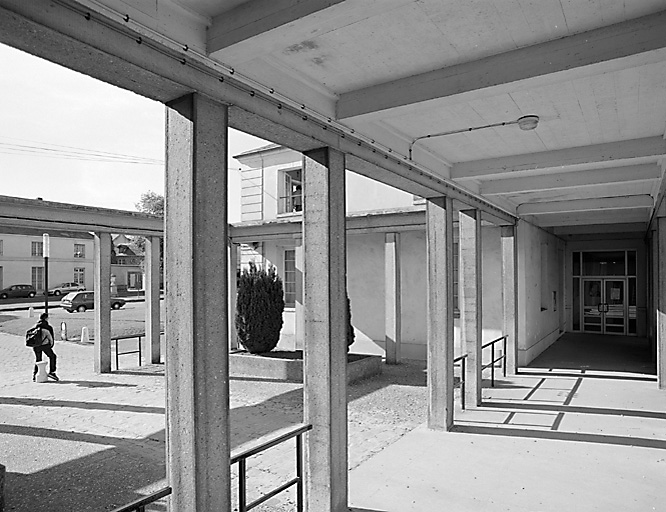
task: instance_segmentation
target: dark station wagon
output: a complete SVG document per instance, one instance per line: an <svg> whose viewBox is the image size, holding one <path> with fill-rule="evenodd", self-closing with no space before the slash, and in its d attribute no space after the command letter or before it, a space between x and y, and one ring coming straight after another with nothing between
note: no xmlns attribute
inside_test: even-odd
<svg viewBox="0 0 666 512"><path fill-rule="evenodd" d="M16 284L0 290L0 299L15 298L25 298L27 297L31 298L36 296L36 290L34 286L26 284Z"/></svg>

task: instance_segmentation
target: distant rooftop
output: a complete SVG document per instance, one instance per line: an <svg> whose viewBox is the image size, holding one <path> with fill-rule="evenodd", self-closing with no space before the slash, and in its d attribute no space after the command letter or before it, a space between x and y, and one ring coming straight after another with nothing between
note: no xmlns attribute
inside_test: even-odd
<svg viewBox="0 0 666 512"><path fill-rule="evenodd" d="M283 146L274 143L270 143L270 144L249 150L236 155L233 157L236 158L256 154L282 148Z"/></svg>

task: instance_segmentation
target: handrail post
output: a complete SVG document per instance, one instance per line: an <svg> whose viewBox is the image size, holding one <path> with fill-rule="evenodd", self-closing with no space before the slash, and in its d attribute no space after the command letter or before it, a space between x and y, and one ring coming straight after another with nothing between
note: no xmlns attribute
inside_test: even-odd
<svg viewBox="0 0 666 512"><path fill-rule="evenodd" d="M296 438L296 470L298 482L297 483L297 512L303 512L303 492L304 488L303 483L302 451L302 434L299 434Z"/></svg>
<svg viewBox="0 0 666 512"><path fill-rule="evenodd" d="M494 341L491 345L491 387L494 387L494 375L495 371L494 367L495 363L495 356L494 358L495 352L495 345Z"/></svg>
<svg viewBox="0 0 666 512"><path fill-rule="evenodd" d="M506 377L506 371L507 351L507 341L508 337L509 336L505 335L503 341L503 377Z"/></svg>
<svg viewBox="0 0 666 512"><path fill-rule="evenodd" d="M116 337L115 342L115 350L116 370L120 369L119 368L119 363L118 344L118 340Z"/></svg>
<svg viewBox="0 0 666 512"><path fill-rule="evenodd" d="M239 477L239 512L247 512L246 505L246 459L242 459L238 461Z"/></svg>
<svg viewBox="0 0 666 512"><path fill-rule="evenodd" d="M140 368L142 359L141 346L141 341L142 337L140 336L138 336L138 365Z"/></svg>
<svg viewBox="0 0 666 512"><path fill-rule="evenodd" d="M462 410L465 410L465 387L466 365L466 359L464 356L461 361L461 394Z"/></svg>

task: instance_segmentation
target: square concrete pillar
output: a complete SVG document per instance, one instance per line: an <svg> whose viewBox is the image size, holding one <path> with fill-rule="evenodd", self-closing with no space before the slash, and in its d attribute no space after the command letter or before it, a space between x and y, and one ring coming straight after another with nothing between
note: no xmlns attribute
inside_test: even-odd
<svg viewBox="0 0 666 512"><path fill-rule="evenodd" d="M517 254L517 247L516 230L514 226L502 226L501 231L502 265L502 286L503 308L503 334L508 336L507 344L506 365L507 371L511 374L515 374L517 367L518 334L517 323L517 319L518 311L517 307L518 275L516 258Z"/></svg>
<svg viewBox="0 0 666 512"><path fill-rule="evenodd" d="M239 348L238 336L235 324L235 319L237 304L237 289L239 253L239 245L231 242L229 244L229 346L230 350L235 350Z"/></svg>
<svg viewBox="0 0 666 512"><path fill-rule="evenodd" d="M166 230L165 247L166 293L167 467L168 479L174 491L170 498L170 512L231 510L229 410L228 264L227 257L228 224L227 215L227 198L228 116L227 107L196 94L191 94L169 103L166 113Z"/></svg>
<svg viewBox="0 0 666 512"><path fill-rule="evenodd" d="M659 240L657 230L651 231L650 247L651 253L649 274L650 306L650 311L648 331L649 332L651 355L651 362L656 363L657 343L657 317L659 282Z"/></svg>
<svg viewBox="0 0 666 512"><path fill-rule="evenodd" d="M95 328L94 339L94 371L98 373L111 373L111 321L110 298L111 264L111 234L102 232L94 233L94 324Z"/></svg>
<svg viewBox="0 0 666 512"><path fill-rule="evenodd" d="M467 355L466 370L466 404L473 406L481 406L482 396L482 276L481 216L478 210L460 211L459 220L459 248L460 252L459 273L459 300L461 335L462 345Z"/></svg>
<svg viewBox="0 0 666 512"><path fill-rule="evenodd" d="M304 350L305 346L305 322L304 297L304 248L301 240L299 244L295 246L296 287L295 308L295 350Z"/></svg>
<svg viewBox="0 0 666 512"><path fill-rule="evenodd" d="M401 322L402 318L401 295L401 287L400 246L400 233L385 233L385 342L386 364L397 364L401 362Z"/></svg>
<svg viewBox="0 0 666 512"><path fill-rule="evenodd" d="M454 284L453 224L453 204L450 198L439 197L428 200L426 204L427 286L427 374L428 396L428 427L432 429L447 430L452 429L454 418Z"/></svg>
<svg viewBox="0 0 666 512"><path fill-rule="evenodd" d="M313 425L313 429L308 435L306 446L306 510L313 512L347 512L347 460L347 407L346 384L347 344L345 196L345 160L343 154L330 148L322 148L304 153L304 213L303 217L305 333L304 394L305 421Z"/></svg>
<svg viewBox="0 0 666 512"><path fill-rule="evenodd" d="M145 252L145 274L146 278L145 287L145 307L146 343L147 345L145 355L148 362L154 364L160 363L161 358L160 335L160 237L154 236L146 237Z"/></svg>
<svg viewBox="0 0 666 512"><path fill-rule="evenodd" d="M658 305L656 314L657 334L657 373L658 385L660 389L666 389L666 217L661 217L657 219L658 225L657 233L658 237L658 246L657 287Z"/></svg>

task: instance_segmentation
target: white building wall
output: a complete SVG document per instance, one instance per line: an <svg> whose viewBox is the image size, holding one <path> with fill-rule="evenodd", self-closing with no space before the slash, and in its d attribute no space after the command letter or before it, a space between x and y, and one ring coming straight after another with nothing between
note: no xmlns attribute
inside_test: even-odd
<svg viewBox="0 0 666 512"><path fill-rule="evenodd" d="M49 274L49 286L65 282L71 282L74 278L74 268L84 268L85 282L86 288L92 289L93 283L93 241L89 239L68 238L51 236L50 241ZM0 265L3 269L3 288L15 284L32 284L32 267L44 267L44 258L40 256L32 256L32 242L42 242L42 236L11 234L0 234L0 238L3 242L3 252L0 256ZM85 248L85 257L74 257L74 244L82 244Z"/></svg>
<svg viewBox="0 0 666 512"><path fill-rule="evenodd" d="M518 225L518 306L518 325L519 331L518 364L522 366L527 364L552 344L560 335L563 329L560 312L563 307L563 270L560 253L565 250L564 242L551 234L521 220ZM556 292L556 302L553 304L553 292Z"/></svg>
<svg viewBox="0 0 666 512"><path fill-rule="evenodd" d="M385 286L384 273L384 232L347 236L347 251L348 287L352 311L352 321L357 339L352 347L352 352L385 355L384 343L385 328L384 303ZM424 230L401 232L402 328L402 354L405 359L426 360L426 325L427 297L426 246ZM483 272L484 276L483 317L483 341L489 341L502 335L501 258L499 228L487 227L483 229ZM293 242L264 242L264 253L266 260L278 268L278 273L283 277L284 249L293 247ZM286 308L284 315L284 324L279 348L292 349L295 329L295 313L293 308ZM459 346L460 332L456 318L455 338L456 342L456 354L462 353Z"/></svg>

